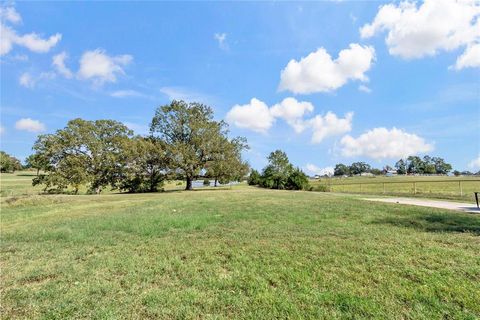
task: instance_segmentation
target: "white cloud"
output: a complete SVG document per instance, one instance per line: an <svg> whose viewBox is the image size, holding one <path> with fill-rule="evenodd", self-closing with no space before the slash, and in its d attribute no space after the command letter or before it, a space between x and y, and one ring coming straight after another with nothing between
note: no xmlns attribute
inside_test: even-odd
<svg viewBox="0 0 480 320"><path fill-rule="evenodd" d="M270 108L270 112L273 117L279 118L283 118L289 125L293 127L296 132L299 133L303 131L304 127L303 123L301 119L305 114L313 111L314 107L310 102L298 101L295 98L289 97L279 103L275 104Z"/></svg>
<svg viewBox="0 0 480 320"><path fill-rule="evenodd" d="M38 34L34 33L29 33L31 34L26 34L22 36L17 36L15 43L19 45L23 46L34 52L41 53L46 53L60 41L62 37L62 35L58 33L49 37L48 39L42 39Z"/></svg>
<svg viewBox="0 0 480 320"><path fill-rule="evenodd" d="M223 50L227 50L229 49L228 45L226 41L227 38L227 34L225 33L215 33L214 35L214 39L218 42L219 48Z"/></svg>
<svg viewBox="0 0 480 320"><path fill-rule="evenodd" d="M344 85L350 80L359 80L364 82L369 81L365 73L370 69L375 58L375 51L373 47L369 46L362 46L354 43L349 45L348 49L341 50L337 59L333 60L325 49L321 48L298 61L292 59L281 72L281 78L279 90L288 90L297 94L307 94L317 92L329 92L337 89Z"/></svg>
<svg viewBox="0 0 480 320"><path fill-rule="evenodd" d="M241 105L235 105L227 114L226 118L227 122L238 127L243 128L262 133L267 132L273 124L277 118L282 118L298 133L308 130L312 132L311 143L320 143L327 137L344 134L350 131L352 125L353 113L347 113L344 118L340 118L331 111L327 112L326 116L318 115L309 119L304 119L305 114L312 112L315 108L310 102L302 101L297 101L295 98L289 97L269 108L267 104L255 98L252 99L249 104Z"/></svg>
<svg viewBox="0 0 480 320"><path fill-rule="evenodd" d="M14 7L0 7L0 18L1 22L6 21L16 24L21 22L22 21L21 17L18 13Z"/></svg>
<svg viewBox="0 0 480 320"><path fill-rule="evenodd" d="M12 49L13 45L13 40L16 36L14 31L10 28L6 26L2 23L0 23L0 36L1 34L0 41L0 55L4 55L8 53Z"/></svg>
<svg viewBox="0 0 480 320"><path fill-rule="evenodd" d="M244 128L252 130L258 132L262 133L266 133L273 124L275 120L274 116L272 115L268 106L263 102L253 97L249 103L244 105L236 105L227 113L226 118L227 122L240 128Z"/></svg>
<svg viewBox="0 0 480 320"><path fill-rule="evenodd" d="M19 80L19 84L27 88L32 89L36 86L37 82L45 80L50 80L55 78L56 74L53 72L43 72L38 75L34 76L32 75L28 72L24 72L20 77Z"/></svg>
<svg viewBox="0 0 480 320"><path fill-rule="evenodd" d="M390 130L386 128L380 127L368 131L355 138L349 135L344 136L341 140L342 154L348 157L363 156L375 159L397 159L420 153L424 153L433 150L433 145L428 143L422 138L414 134L408 133L395 127Z"/></svg>
<svg viewBox="0 0 480 320"><path fill-rule="evenodd" d="M305 166L305 170L311 175L317 175L322 176L326 175L329 176L333 176L334 172L334 167L329 166L331 167L320 168L313 164L308 164Z"/></svg>
<svg viewBox="0 0 480 320"><path fill-rule="evenodd" d="M426 0L417 7L416 2L404 1L398 4L389 4L381 6L375 18L371 24L364 25L360 30L362 38L369 38L382 31L387 31L386 43L389 49L390 54L409 59L435 55L440 51L450 51L480 41L480 2L473 0L456 1L450 0Z"/></svg>
<svg viewBox="0 0 480 320"><path fill-rule="evenodd" d="M0 125L0 136L4 134L5 132L6 131L4 126Z"/></svg>
<svg viewBox="0 0 480 320"><path fill-rule="evenodd" d="M88 51L83 54L80 60L80 67L78 73L79 79L85 79L92 80L95 85L101 85L107 82L116 82L118 75L124 75L125 73L123 67L129 64L133 58L131 55L127 55L111 56L107 55L105 51L101 49L97 49L92 51Z"/></svg>
<svg viewBox="0 0 480 320"><path fill-rule="evenodd" d="M27 88L33 88L35 85L35 81L31 75L27 72L26 72L22 74L19 79L19 84Z"/></svg>
<svg viewBox="0 0 480 320"><path fill-rule="evenodd" d="M110 94L113 97L118 98L137 97L141 97L145 96L141 93L135 90L117 90L119 91L115 91Z"/></svg>
<svg viewBox="0 0 480 320"><path fill-rule="evenodd" d="M325 116L317 115L314 118L310 119L305 122L306 127L310 128L313 132L311 140L312 143L318 143L322 142L325 138L329 137L343 134L351 131L352 126L353 114L352 112L347 113L344 118L340 118L335 114L329 110Z"/></svg>
<svg viewBox="0 0 480 320"><path fill-rule="evenodd" d="M0 26L0 55L4 55L10 52L14 45L22 46L34 52L41 53L47 52L61 40L62 36L59 32L51 36L47 39L42 38L41 36L34 32L22 35L20 35L11 27L6 25L7 22L12 23L17 23L21 22L21 17L15 9L11 7L0 7L0 14L1 19Z"/></svg>
<svg viewBox="0 0 480 320"><path fill-rule="evenodd" d="M72 78L73 74L71 70L65 65L65 61L68 57L67 53L64 51L52 57L52 64L56 70L56 71L62 75L67 78Z"/></svg>
<svg viewBox="0 0 480 320"><path fill-rule="evenodd" d="M370 88L364 85L360 85L358 88L359 91L367 93L371 93L373 91Z"/></svg>
<svg viewBox="0 0 480 320"><path fill-rule="evenodd" d="M480 67L480 43L469 46L462 55L458 57L455 64L453 68L457 70L460 70L464 68L476 68Z"/></svg>
<svg viewBox="0 0 480 320"><path fill-rule="evenodd" d="M37 133L38 132L42 132L46 130L46 128L44 124L37 120L34 120L30 118L22 118L15 123L15 128L18 130L23 130L25 131Z"/></svg>
<svg viewBox="0 0 480 320"><path fill-rule="evenodd" d="M474 169L480 169L480 153L477 158L472 160L468 165L469 168Z"/></svg>

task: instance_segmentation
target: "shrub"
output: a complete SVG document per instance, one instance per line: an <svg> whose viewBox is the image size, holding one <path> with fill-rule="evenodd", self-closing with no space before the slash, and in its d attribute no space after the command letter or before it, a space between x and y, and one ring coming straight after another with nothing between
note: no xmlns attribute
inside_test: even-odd
<svg viewBox="0 0 480 320"><path fill-rule="evenodd" d="M308 190L309 186L309 183L308 178L305 173L298 168L295 168L290 174L287 178L286 187L286 189L293 190Z"/></svg>
<svg viewBox="0 0 480 320"><path fill-rule="evenodd" d="M318 185L313 188L313 191L324 192L330 192L330 188L328 186L324 185Z"/></svg>
<svg viewBox="0 0 480 320"><path fill-rule="evenodd" d="M252 170L249 176L247 181L249 185L260 185L261 183L261 177L258 171L253 169Z"/></svg>
<svg viewBox="0 0 480 320"><path fill-rule="evenodd" d="M210 180L208 179L204 179L203 181L203 185L206 186L210 186Z"/></svg>

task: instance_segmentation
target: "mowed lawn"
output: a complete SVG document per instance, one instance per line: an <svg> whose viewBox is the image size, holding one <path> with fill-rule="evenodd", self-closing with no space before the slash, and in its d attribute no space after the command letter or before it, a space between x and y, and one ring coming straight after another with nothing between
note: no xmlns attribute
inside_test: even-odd
<svg viewBox="0 0 480 320"><path fill-rule="evenodd" d="M480 216L427 208L368 202L353 198L325 193L277 191L242 187L225 190L180 191L151 194L122 194L63 196L33 196L3 199L1 214L1 319L50 319L82 318L87 319L273 319L290 318L337 319L480 319Z"/></svg>

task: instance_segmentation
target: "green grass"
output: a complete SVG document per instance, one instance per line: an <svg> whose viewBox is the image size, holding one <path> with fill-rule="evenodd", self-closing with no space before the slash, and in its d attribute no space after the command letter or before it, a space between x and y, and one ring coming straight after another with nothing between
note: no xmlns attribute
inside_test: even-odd
<svg viewBox="0 0 480 320"><path fill-rule="evenodd" d="M3 197L13 196L20 195L29 195L38 194L42 189L40 186L32 187L32 179L36 176L36 172L30 171L20 171L13 174L9 173L0 173L0 196Z"/></svg>
<svg viewBox="0 0 480 320"><path fill-rule="evenodd" d="M231 319L235 318L252 319L304 318L317 319L480 319L480 216L436 209L369 202L346 196L340 197L326 193L275 191L242 186L228 190L176 191L153 194L117 194L68 196L64 195L7 197L1 202L1 319L61 319L72 318L95 319Z"/></svg>
<svg viewBox="0 0 480 320"><path fill-rule="evenodd" d="M381 194L396 196L403 196L427 198L436 198L463 201L474 201L473 191L480 192L480 177L471 177L423 176L399 176L389 177L381 176L379 177L359 177L337 178L324 178L316 180L311 180L312 186L328 186L329 190L333 192L349 193L372 194L376 195ZM460 181L461 179L461 189L460 188ZM385 184L385 193L384 190L384 182Z"/></svg>

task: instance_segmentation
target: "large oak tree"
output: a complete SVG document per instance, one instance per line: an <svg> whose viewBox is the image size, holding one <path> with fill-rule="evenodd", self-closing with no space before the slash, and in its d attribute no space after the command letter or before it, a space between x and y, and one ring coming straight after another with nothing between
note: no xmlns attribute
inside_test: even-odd
<svg viewBox="0 0 480 320"><path fill-rule="evenodd" d="M223 121L215 121L213 111L210 107L200 103L193 102L189 103L182 101L174 100L170 104L158 107L152 120L150 131L153 136L163 141L171 157L172 168L176 168L177 173L181 174L186 181L186 190L192 190L192 181L199 176L209 162L215 161L219 152L222 152L223 141L227 138L227 124Z"/></svg>
<svg viewBox="0 0 480 320"><path fill-rule="evenodd" d="M122 123L112 120L103 120L89 121L81 119L75 119L68 122L67 126L63 129L58 130L53 134L40 135L33 148L38 162L42 165L41 169L44 173L34 179L34 184L45 184L45 190L52 190L62 191L71 186L76 193L81 185L87 185L91 192L99 193L104 187L109 185L115 187L120 180L122 171L121 163L124 141L134 134Z"/></svg>

